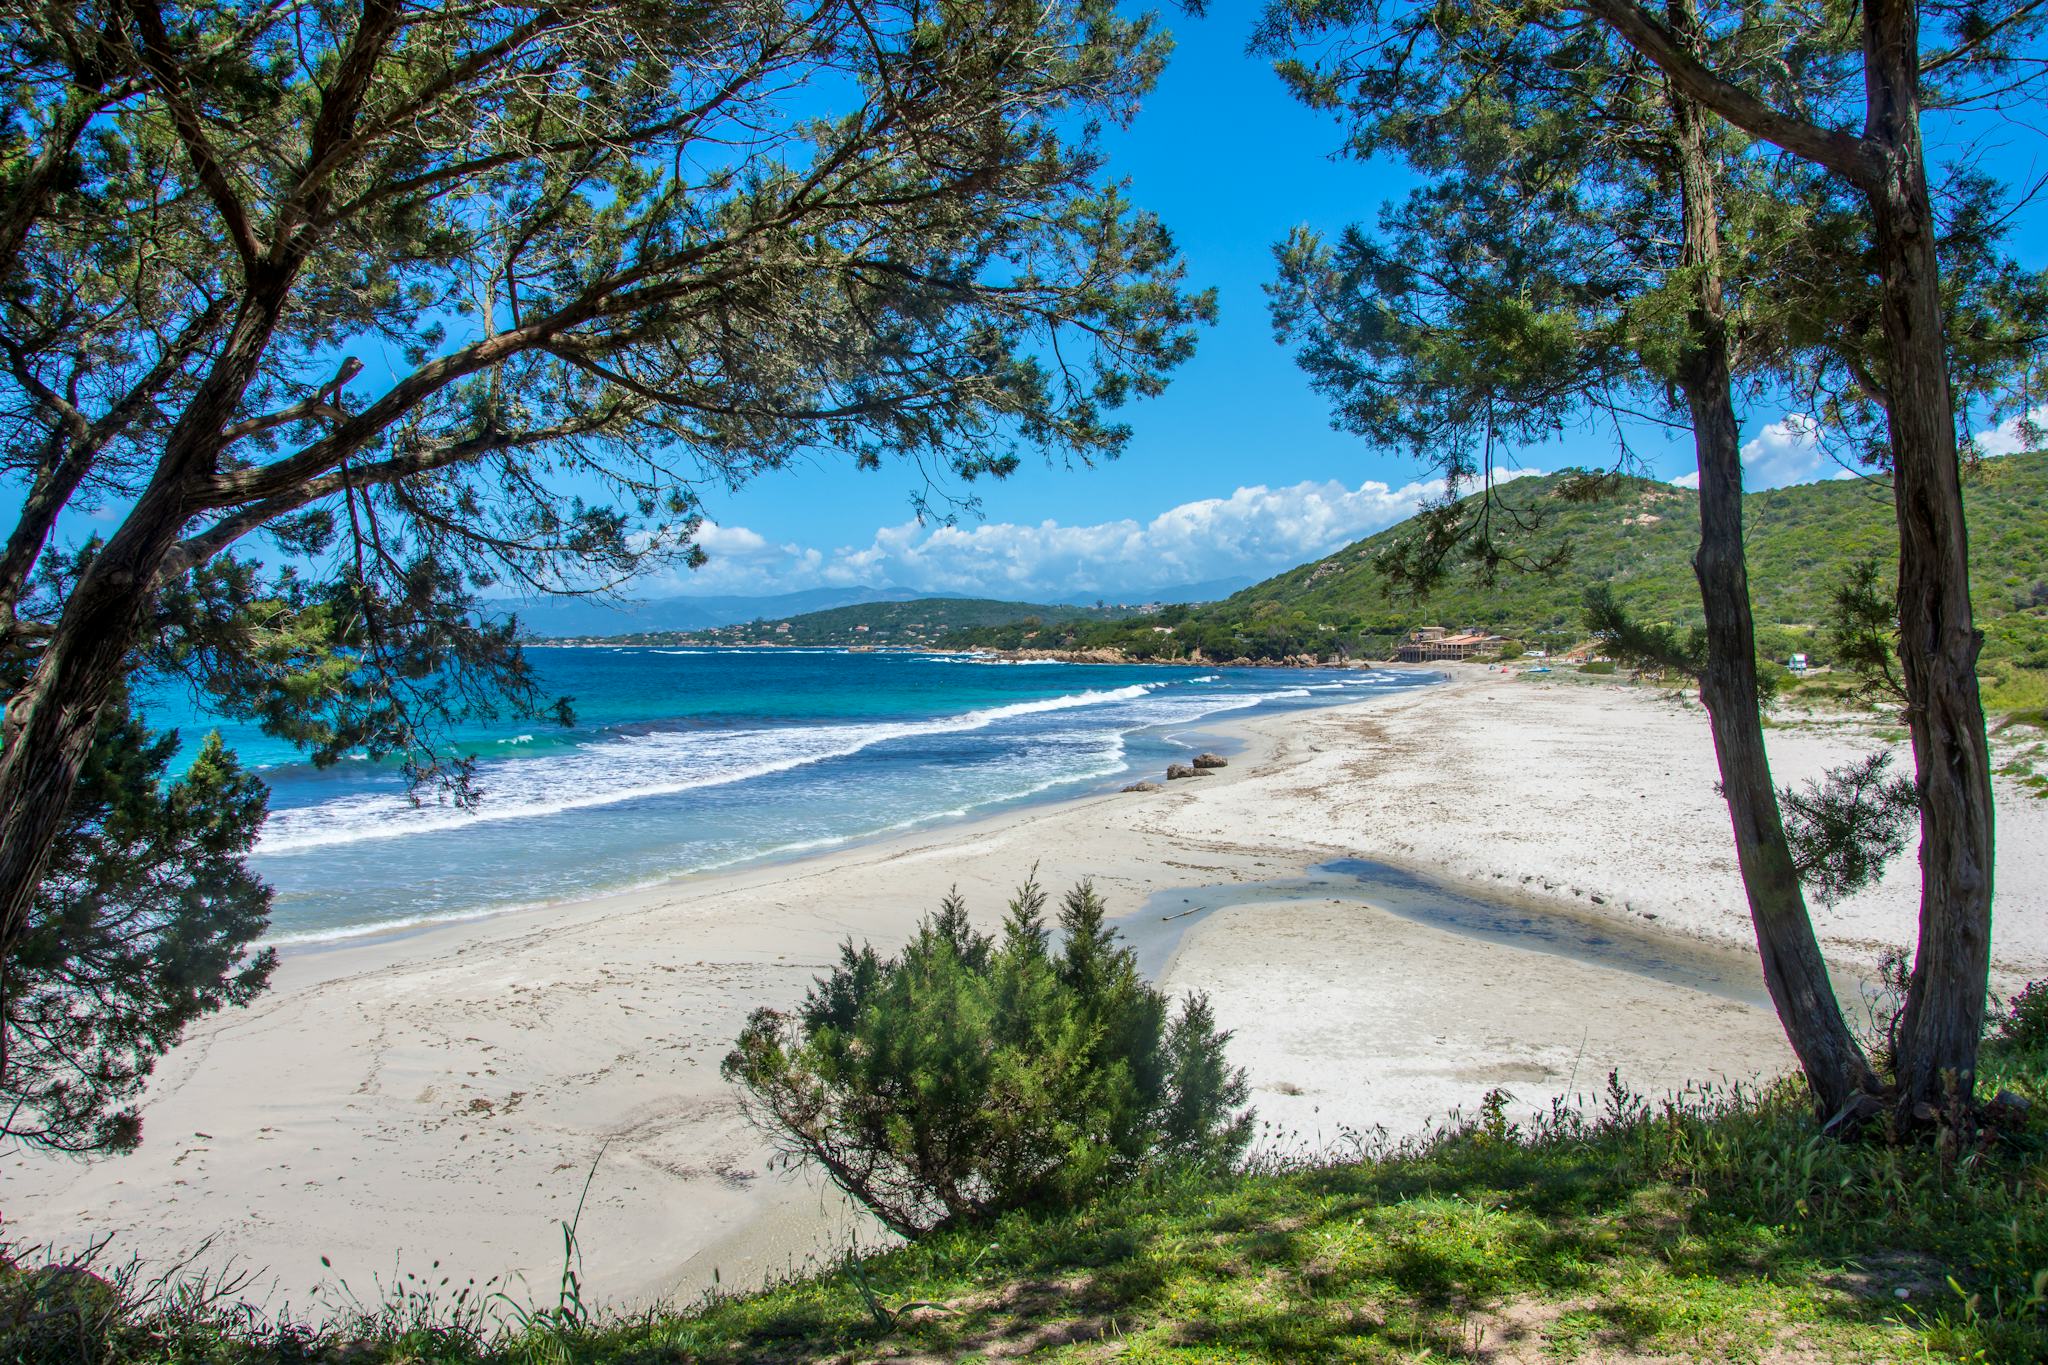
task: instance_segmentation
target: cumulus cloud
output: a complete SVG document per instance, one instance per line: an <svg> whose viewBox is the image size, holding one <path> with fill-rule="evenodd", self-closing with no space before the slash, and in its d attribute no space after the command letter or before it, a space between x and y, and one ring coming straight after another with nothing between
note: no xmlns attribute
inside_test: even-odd
<svg viewBox="0 0 2048 1365"><path fill-rule="evenodd" d="M1974 440L1979 452L1986 456L2001 456L2038 450L2048 447L2048 405L2042 405L2010 419L1996 427L1976 434Z"/></svg>
<svg viewBox="0 0 2048 1365"><path fill-rule="evenodd" d="M1756 437L1742 445L1746 487L1756 490L1827 479L1855 478L1855 471L1844 467L1824 449L1819 423L1805 414L1789 413L1763 427ZM2048 448L2048 405L2040 405L1973 436L1978 453L1990 458ZM1695 471L1670 480L1674 485L1697 490L1700 476Z"/></svg>
<svg viewBox="0 0 2048 1365"><path fill-rule="evenodd" d="M1855 471L1844 467L1824 446L1820 424L1807 414L1787 413L1779 420L1765 424L1757 435L1741 447L1745 487L1753 491L1822 480L1856 477ZM1670 480L1674 485L1696 490L1700 484L1697 470Z"/></svg>
<svg viewBox="0 0 2048 1365"><path fill-rule="evenodd" d="M1436 481L1395 486L1370 480L1354 488L1333 480L1280 487L1242 486L1227 496L1182 503L1147 519L1128 518L1085 524L991 522L952 526L911 522L878 528L867 543L825 550L792 543L777 544L749 528L706 523L700 538L711 563L670 585L693 594L782 592L820 586L868 586L1009 597L1085 594L1140 594L1149 589L1240 575L1263 576L1317 557L1410 516L1422 499L1442 489Z"/></svg>
<svg viewBox="0 0 2048 1365"><path fill-rule="evenodd" d="M1778 421L1766 424L1756 437L1744 444L1741 451L1746 486L1755 489L1773 488L1849 474L1824 450L1819 423L1806 414L1788 413Z"/></svg>
<svg viewBox="0 0 2048 1365"><path fill-rule="evenodd" d="M700 525L695 542L708 553L716 556L741 559L757 557L769 552L771 548L768 541L756 532L746 527L728 527L707 519Z"/></svg>

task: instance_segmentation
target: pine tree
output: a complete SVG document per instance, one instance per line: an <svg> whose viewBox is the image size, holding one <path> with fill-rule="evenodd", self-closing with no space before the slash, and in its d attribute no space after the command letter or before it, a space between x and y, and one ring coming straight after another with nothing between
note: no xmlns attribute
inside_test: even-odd
<svg viewBox="0 0 2048 1365"><path fill-rule="evenodd" d="M1229 1067L1206 1000L1189 1000L1169 1026L1166 999L1137 974L1134 956L1106 923L1106 906L1089 885L1078 886L1062 900L1063 952L1050 957L1041 914L1046 898L1033 880L1013 898L1000 946L972 932L957 893L923 923L899 956L885 959L848 944L839 968L815 988L799 1017L757 1011L724 1064L724 1074L741 1087L746 1110L787 1158L812 1162L889 1226L907 1236L1008 1211L1071 1209L1129 1180L1169 1167L1221 1172L1242 1156L1251 1132L1243 1073Z"/></svg>
<svg viewBox="0 0 2048 1365"><path fill-rule="evenodd" d="M1232 1033L1217 1030L1210 1000L1204 992L1187 996L1166 1035L1163 1049L1167 1061L1166 1098L1158 1121L1164 1150L1202 1166L1233 1163L1250 1143L1253 1117L1244 1107L1250 1092L1244 1072L1230 1067L1224 1057ZM1233 1121L1219 1125L1212 1117L1219 1113L1234 1113Z"/></svg>
<svg viewBox="0 0 2048 1365"><path fill-rule="evenodd" d="M1213 297L1187 288L1170 236L1104 173L1099 128L1131 115L1170 47L1151 19L1100 0L943 6L642 4L635 0L327 5L229 0L194 6L81 0L11 9L1 35L14 111L0 175L0 498L14 513L0 545L0 653L11 660L0 718L0 973L26 934L105 711L135 679L169 680L327 760L354 749L397 759L462 802L478 796L450 727L501 710L566 717L537 687L509 622L485 594L611 591L645 569L702 565L700 492L833 453L857 469L913 461L938 500L967 504L972 481L1007 476L1031 452L1082 461L1113 456L1130 439L1115 410L1159 391L1213 314ZM60 529L85 509L107 514L107 536L75 554Z"/></svg>
<svg viewBox="0 0 2048 1365"><path fill-rule="evenodd" d="M103 717L17 951L9 959L0 1042L7 1060L0 1089L5 1136L31 1145L80 1154L131 1149L142 1137L136 1101L156 1062L197 1019L227 1006L244 1004L265 986L276 962L272 950L248 951L267 926L271 892L243 863L267 811L264 788L209 734L182 774L174 775L179 736L151 732L118 694Z"/></svg>

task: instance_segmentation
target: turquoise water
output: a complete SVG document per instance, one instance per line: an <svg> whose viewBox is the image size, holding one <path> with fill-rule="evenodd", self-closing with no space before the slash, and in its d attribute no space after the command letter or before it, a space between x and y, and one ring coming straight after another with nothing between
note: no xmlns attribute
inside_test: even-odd
<svg viewBox="0 0 2048 1365"><path fill-rule="evenodd" d="M278 943L319 941L554 902L807 851L1112 786L1186 756L1209 718L1336 703L1428 684L1433 674L1017 664L952 655L832 651L534 647L529 653L550 693L572 696L578 721L569 729L531 722L472 729L459 740L476 759L484 801L471 811L410 797L395 766L357 759L320 770L252 728L220 724L224 737L272 786L272 811L252 863L277 891L271 932ZM215 722L165 702L151 718L195 736Z"/></svg>

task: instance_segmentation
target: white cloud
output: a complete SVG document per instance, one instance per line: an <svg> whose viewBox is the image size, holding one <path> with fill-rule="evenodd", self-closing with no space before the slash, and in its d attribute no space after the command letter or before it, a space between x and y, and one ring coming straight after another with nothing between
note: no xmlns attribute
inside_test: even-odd
<svg viewBox="0 0 2048 1365"><path fill-rule="evenodd" d="M1753 491L1822 480L1858 477L1855 471L1842 465L1823 445L1821 424L1806 414L1788 413L1778 420L1764 425L1755 437L1743 444L1740 451L1746 489ZM1670 480L1675 486L1697 490L1700 484L1697 470Z"/></svg>
<svg viewBox="0 0 2048 1365"><path fill-rule="evenodd" d="M711 560L704 568L646 588L654 596L666 589L694 594L783 592L818 586L859 585L1012 597L1081 594L1137 594L1153 588L1240 575L1263 576L1315 558L1403 519L1442 484L1418 481L1398 488L1373 480L1352 488L1333 480L1280 487L1242 486L1228 496L1182 503L1146 520L1130 518L1080 525L1048 520L1033 524L994 522L949 526L911 522L878 528L868 543L826 550L795 544L777 544L749 528L706 522L699 539Z"/></svg>
<svg viewBox="0 0 2048 1365"><path fill-rule="evenodd" d="M1976 433L1975 443L1980 453L1986 456L2001 456L2038 450L2048 443L2048 404L2034 408L1991 429Z"/></svg>
<svg viewBox="0 0 2048 1365"><path fill-rule="evenodd" d="M770 549L769 542L755 531L744 527L728 527L707 519L700 525L695 540L708 554L742 559L759 557Z"/></svg>
<svg viewBox="0 0 2048 1365"><path fill-rule="evenodd" d="M1763 489L1810 482L1844 472L1823 448L1819 423L1805 414L1789 413L1778 421L1766 424L1756 437L1742 445L1741 454L1747 488Z"/></svg>
<svg viewBox="0 0 2048 1365"><path fill-rule="evenodd" d="M1747 489L1756 490L1820 480L1858 477L1856 471L1843 466L1823 446L1819 423L1803 413L1786 413L1780 420L1766 424L1741 450ZM2048 444L2048 405L2040 405L1973 436L1979 454L1992 457L2038 450ZM1695 471L1670 480L1676 486L1698 489L1699 474Z"/></svg>

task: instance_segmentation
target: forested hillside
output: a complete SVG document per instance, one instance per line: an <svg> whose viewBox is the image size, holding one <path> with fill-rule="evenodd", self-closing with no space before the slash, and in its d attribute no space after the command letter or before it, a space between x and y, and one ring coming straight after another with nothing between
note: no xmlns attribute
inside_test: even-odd
<svg viewBox="0 0 2048 1365"><path fill-rule="evenodd" d="M1072 621L1113 622L1140 614L1136 608L1112 606L1086 607L1069 604L1035 604L986 599L933 597L901 602L871 602L693 631L649 632L608 638L611 643L675 645L749 644L760 643L821 646L882 645L934 646L952 632L1025 623L1023 630Z"/></svg>
<svg viewBox="0 0 2048 1365"><path fill-rule="evenodd" d="M1506 538L1522 559L1539 563L1562 549L1564 564L1546 573L1506 569L1490 587L1466 564L1423 601L1394 594L1374 561L1379 552L1416 533L1409 521L1215 603L1120 623L1072 622L1060 626L984 628L954 636L955 642L1016 647L1119 647L1137 657L1177 657L1199 648L1205 657L1383 656L1400 634L1422 624L1471 625L1529 642L1562 643L1580 638L1580 606L1587 585L1606 581L1641 618L1691 624L1701 619L1690 559L1698 537L1698 496L1669 484L1625 477L1596 502L1570 502L1558 495L1565 475L1517 481L1496 491L1522 524ZM1877 481L1846 479L1753 493L1745 501L1752 597L1766 652L1826 653L1816 631L1831 591L1857 560L1872 556L1889 566L1894 549L1889 488ZM2048 453L1984 460L1967 482L1977 617L1987 634L1986 665L2048 670Z"/></svg>

